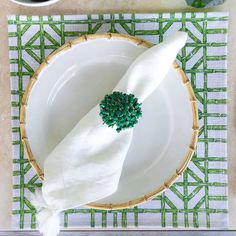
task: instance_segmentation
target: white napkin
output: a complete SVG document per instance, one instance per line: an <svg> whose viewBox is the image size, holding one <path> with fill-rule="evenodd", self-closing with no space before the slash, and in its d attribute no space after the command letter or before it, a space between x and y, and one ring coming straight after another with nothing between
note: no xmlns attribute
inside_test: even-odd
<svg viewBox="0 0 236 236"><path fill-rule="evenodd" d="M45 235L55 236L59 231L59 220L58 213L64 210L93 202L113 194L117 189L124 161L132 139L133 129L125 129L118 133L115 126L112 128L103 123L101 116L99 115L100 109L98 104L80 120L64 139L60 142L46 159L44 165L44 179L42 188L42 192L38 192L35 197L34 202L35 206L40 210L38 216L40 230ZM183 32L178 32L169 39L147 50L134 61L113 91L117 91L129 94L133 94L138 98L138 102L141 103L153 92L165 77L175 59L178 52L185 44L187 39L187 34Z"/></svg>

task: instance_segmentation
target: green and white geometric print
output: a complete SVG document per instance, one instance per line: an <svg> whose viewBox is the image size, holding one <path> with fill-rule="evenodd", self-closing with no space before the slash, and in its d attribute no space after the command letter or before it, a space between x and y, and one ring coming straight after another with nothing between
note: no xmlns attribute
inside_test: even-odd
<svg viewBox="0 0 236 236"><path fill-rule="evenodd" d="M20 103L29 78L46 56L69 40L82 35L109 32L121 33L135 35L153 43L157 43L165 39L176 31L181 30L188 32L189 38L185 48L179 54L177 60L191 81L198 101L199 113L200 131L197 150L183 176L169 190L147 203L131 209L112 211L106 211L82 208L68 210L61 214L61 226L67 228L73 227L94 228L104 227L109 228L129 227L152 228L181 228L185 227L204 228L227 228L228 217L227 188L227 165L226 140L227 110L226 106L227 92L226 63L227 31L228 17L227 13L169 13L165 14L121 14L53 16L9 16L9 37L11 84L12 115L13 153L13 182L14 186L13 201L13 227L22 229L37 228L35 210L30 201L31 195L36 186L40 186L41 182L35 174L27 160L20 137L19 122L19 115Z"/></svg>

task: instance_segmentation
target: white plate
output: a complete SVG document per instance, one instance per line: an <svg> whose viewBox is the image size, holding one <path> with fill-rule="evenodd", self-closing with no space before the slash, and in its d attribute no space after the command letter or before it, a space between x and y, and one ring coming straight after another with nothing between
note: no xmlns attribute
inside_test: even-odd
<svg viewBox="0 0 236 236"><path fill-rule="evenodd" d="M33 161L34 157L42 171L44 159L57 144L88 111L102 100L106 94L110 93L135 58L146 50L146 43L134 38L109 34L100 36L90 36L78 39L66 45L47 59L36 72L31 81L23 101L21 116L23 137L26 148L34 167L38 168ZM117 192L110 196L88 206L99 208L122 208L137 204L145 201L169 187L176 180L186 167L194 151L196 143L198 130L196 101L190 83L178 66L171 68L166 78L156 90L143 104L143 116L135 128L133 141L125 161L124 167Z"/></svg>
<svg viewBox="0 0 236 236"><path fill-rule="evenodd" d="M30 0L9 0L20 5L26 6L35 7L47 6L55 3L59 1L60 0L49 0L45 2L33 2Z"/></svg>

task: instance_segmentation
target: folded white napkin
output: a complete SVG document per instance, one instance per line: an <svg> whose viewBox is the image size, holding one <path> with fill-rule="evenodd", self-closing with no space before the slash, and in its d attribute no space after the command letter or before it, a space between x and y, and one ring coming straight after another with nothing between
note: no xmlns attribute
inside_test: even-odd
<svg viewBox="0 0 236 236"><path fill-rule="evenodd" d="M103 121L100 115L100 109L99 104L85 115L56 147L46 159L44 165L44 179L41 193L37 193L34 200L35 206L39 209L38 218L40 225L40 230L46 235L55 236L59 231L59 220L58 213L63 210L80 206L101 199L114 193L117 189L122 170L123 164L132 139L133 128L125 129L120 132L116 132L116 127L108 127ZM178 32L169 39L147 50L134 61L113 91L117 91L135 95L140 104L154 91L164 78L175 59L178 52L185 44L187 39L187 34L183 32Z"/></svg>

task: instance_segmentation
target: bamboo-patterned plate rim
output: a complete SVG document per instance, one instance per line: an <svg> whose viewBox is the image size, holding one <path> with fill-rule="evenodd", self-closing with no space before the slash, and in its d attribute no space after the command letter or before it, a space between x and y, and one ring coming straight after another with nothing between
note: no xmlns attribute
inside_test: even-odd
<svg viewBox="0 0 236 236"><path fill-rule="evenodd" d="M66 51L70 49L75 45L81 44L86 42L90 40L102 39L119 40L124 40L129 41L137 45L141 45L147 48L153 47L153 44L146 41L142 39L132 36L127 35L110 33L105 34L87 35L82 36L67 43L62 46L48 56L35 72L30 79L21 102L20 115L20 125L21 137L28 160L31 165L39 177L43 180L44 176L43 172L36 161L31 149L28 139L26 131L26 110L27 104L31 90L37 81L39 74L50 64L51 60L61 53ZM175 61L172 66L178 73L181 79L183 85L187 91L189 96L189 101L191 105L193 118L192 121L192 134L190 143L188 147L188 150L182 163L175 171L170 179L165 182L159 187L153 191L148 193L143 196L127 202L114 204L90 203L84 206L91 208L107 210L116 210L121 209L130 208L143 203L152 199L167 189L171 187L177 180L182 174L187 167L196 149L197 142L199 129L198 120L198 114L197 101L192 88L191 83L183 71Z"/></svg>

